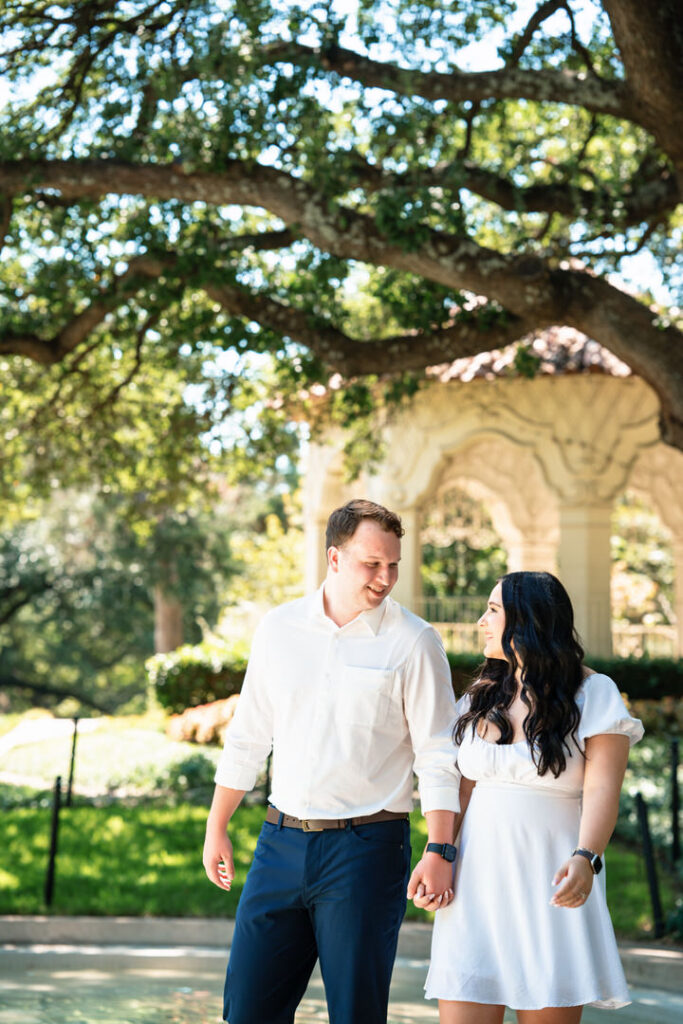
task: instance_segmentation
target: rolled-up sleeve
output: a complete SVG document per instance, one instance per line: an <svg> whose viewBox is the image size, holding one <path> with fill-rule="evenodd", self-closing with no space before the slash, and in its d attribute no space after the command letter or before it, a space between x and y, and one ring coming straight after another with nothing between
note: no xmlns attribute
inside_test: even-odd
<svg viewBox="0 0 683 1024"><path fill-rule="evenodd" d="M452 684L450 667L439 634L430 626L421 632L406 662L403 689L404 708L414 752L414 769L417 776L422 813L437 810L460 811L459 794L460 775L455 764L455 749L452 739L452 731L456 716L455 701Z"/></svg>
<svg viewBox="0 0 683 1024"><path fill-rule="evenodd" d="M218 763L214 779L219 786L248 791L253 788L271 750L273 733L273 711L269 693L267 618L256 628L247 669L234 716L226 732L224 747Z"/></svg>

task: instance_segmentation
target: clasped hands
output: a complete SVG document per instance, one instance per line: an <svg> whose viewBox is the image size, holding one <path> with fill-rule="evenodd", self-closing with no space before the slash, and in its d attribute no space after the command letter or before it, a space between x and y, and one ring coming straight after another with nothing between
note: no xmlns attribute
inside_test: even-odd
<svg viewBox="0 0 683 1024"><path fill-rule="evenodd" d="M407 892L408 898L413 900L415 906L428 911L434 911L445 907L454 899L454 864L445 860L437 853L425 853L412 872L409 882Z"/></svg>

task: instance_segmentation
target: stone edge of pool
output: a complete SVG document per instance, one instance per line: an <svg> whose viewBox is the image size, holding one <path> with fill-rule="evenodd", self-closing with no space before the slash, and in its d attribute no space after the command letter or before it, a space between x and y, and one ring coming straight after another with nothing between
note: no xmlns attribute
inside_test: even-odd
<svg viewBox="0 0 683 1024"><path fill-rule="evenodd" d="M234 924L233 919L101 917L66 917L31 915L0 915L0 945L73 945L194 946L228 949ZM619 944L620 953L628 981L632 986L659 989L683 994L683 948L666 945L624 942ZM398 957L427 961L430 949L431 925L405 921L400 932Z"/></svg>

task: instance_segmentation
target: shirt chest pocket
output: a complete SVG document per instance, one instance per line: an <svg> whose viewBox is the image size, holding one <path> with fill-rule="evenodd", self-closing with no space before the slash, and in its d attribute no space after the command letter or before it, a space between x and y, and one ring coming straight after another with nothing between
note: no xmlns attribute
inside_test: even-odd
<svg viewBox="0 0 683 1024"><path fill-rule="evenodd" d="M344 666L341 675L341 685L337 690L335 705L335 716L338 721L371 729L385 724L391 716L394 702L392 701L396 673L390 669L379 669L351 666Z"/></svg>

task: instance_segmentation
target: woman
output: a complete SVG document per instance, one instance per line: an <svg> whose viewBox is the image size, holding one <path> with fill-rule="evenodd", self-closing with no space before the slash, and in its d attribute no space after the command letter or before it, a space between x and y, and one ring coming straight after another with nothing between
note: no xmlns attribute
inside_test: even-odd
<svg viewBox="0 0 683 1024"><path fill-rule="evenodd" d="M475 783L462 826L456 871L454 901L436 914L426 998L439 998L440 1024L501 1024L506 1006L516 1009L518 1024L579 1024L584 1004L618 1008L630 1001L606 904L601 859L617 819L619 796L631 743L642 738L642 724L630 716L613 680L582 666L583 651L574 632L572 606L563 585L552 575L541 572L514 572L501 577L478 624L484 632L484 663L480 676L459 703L454 736L462 777ZM429 906L429 896L418 890L416 904Z"/></svg>

